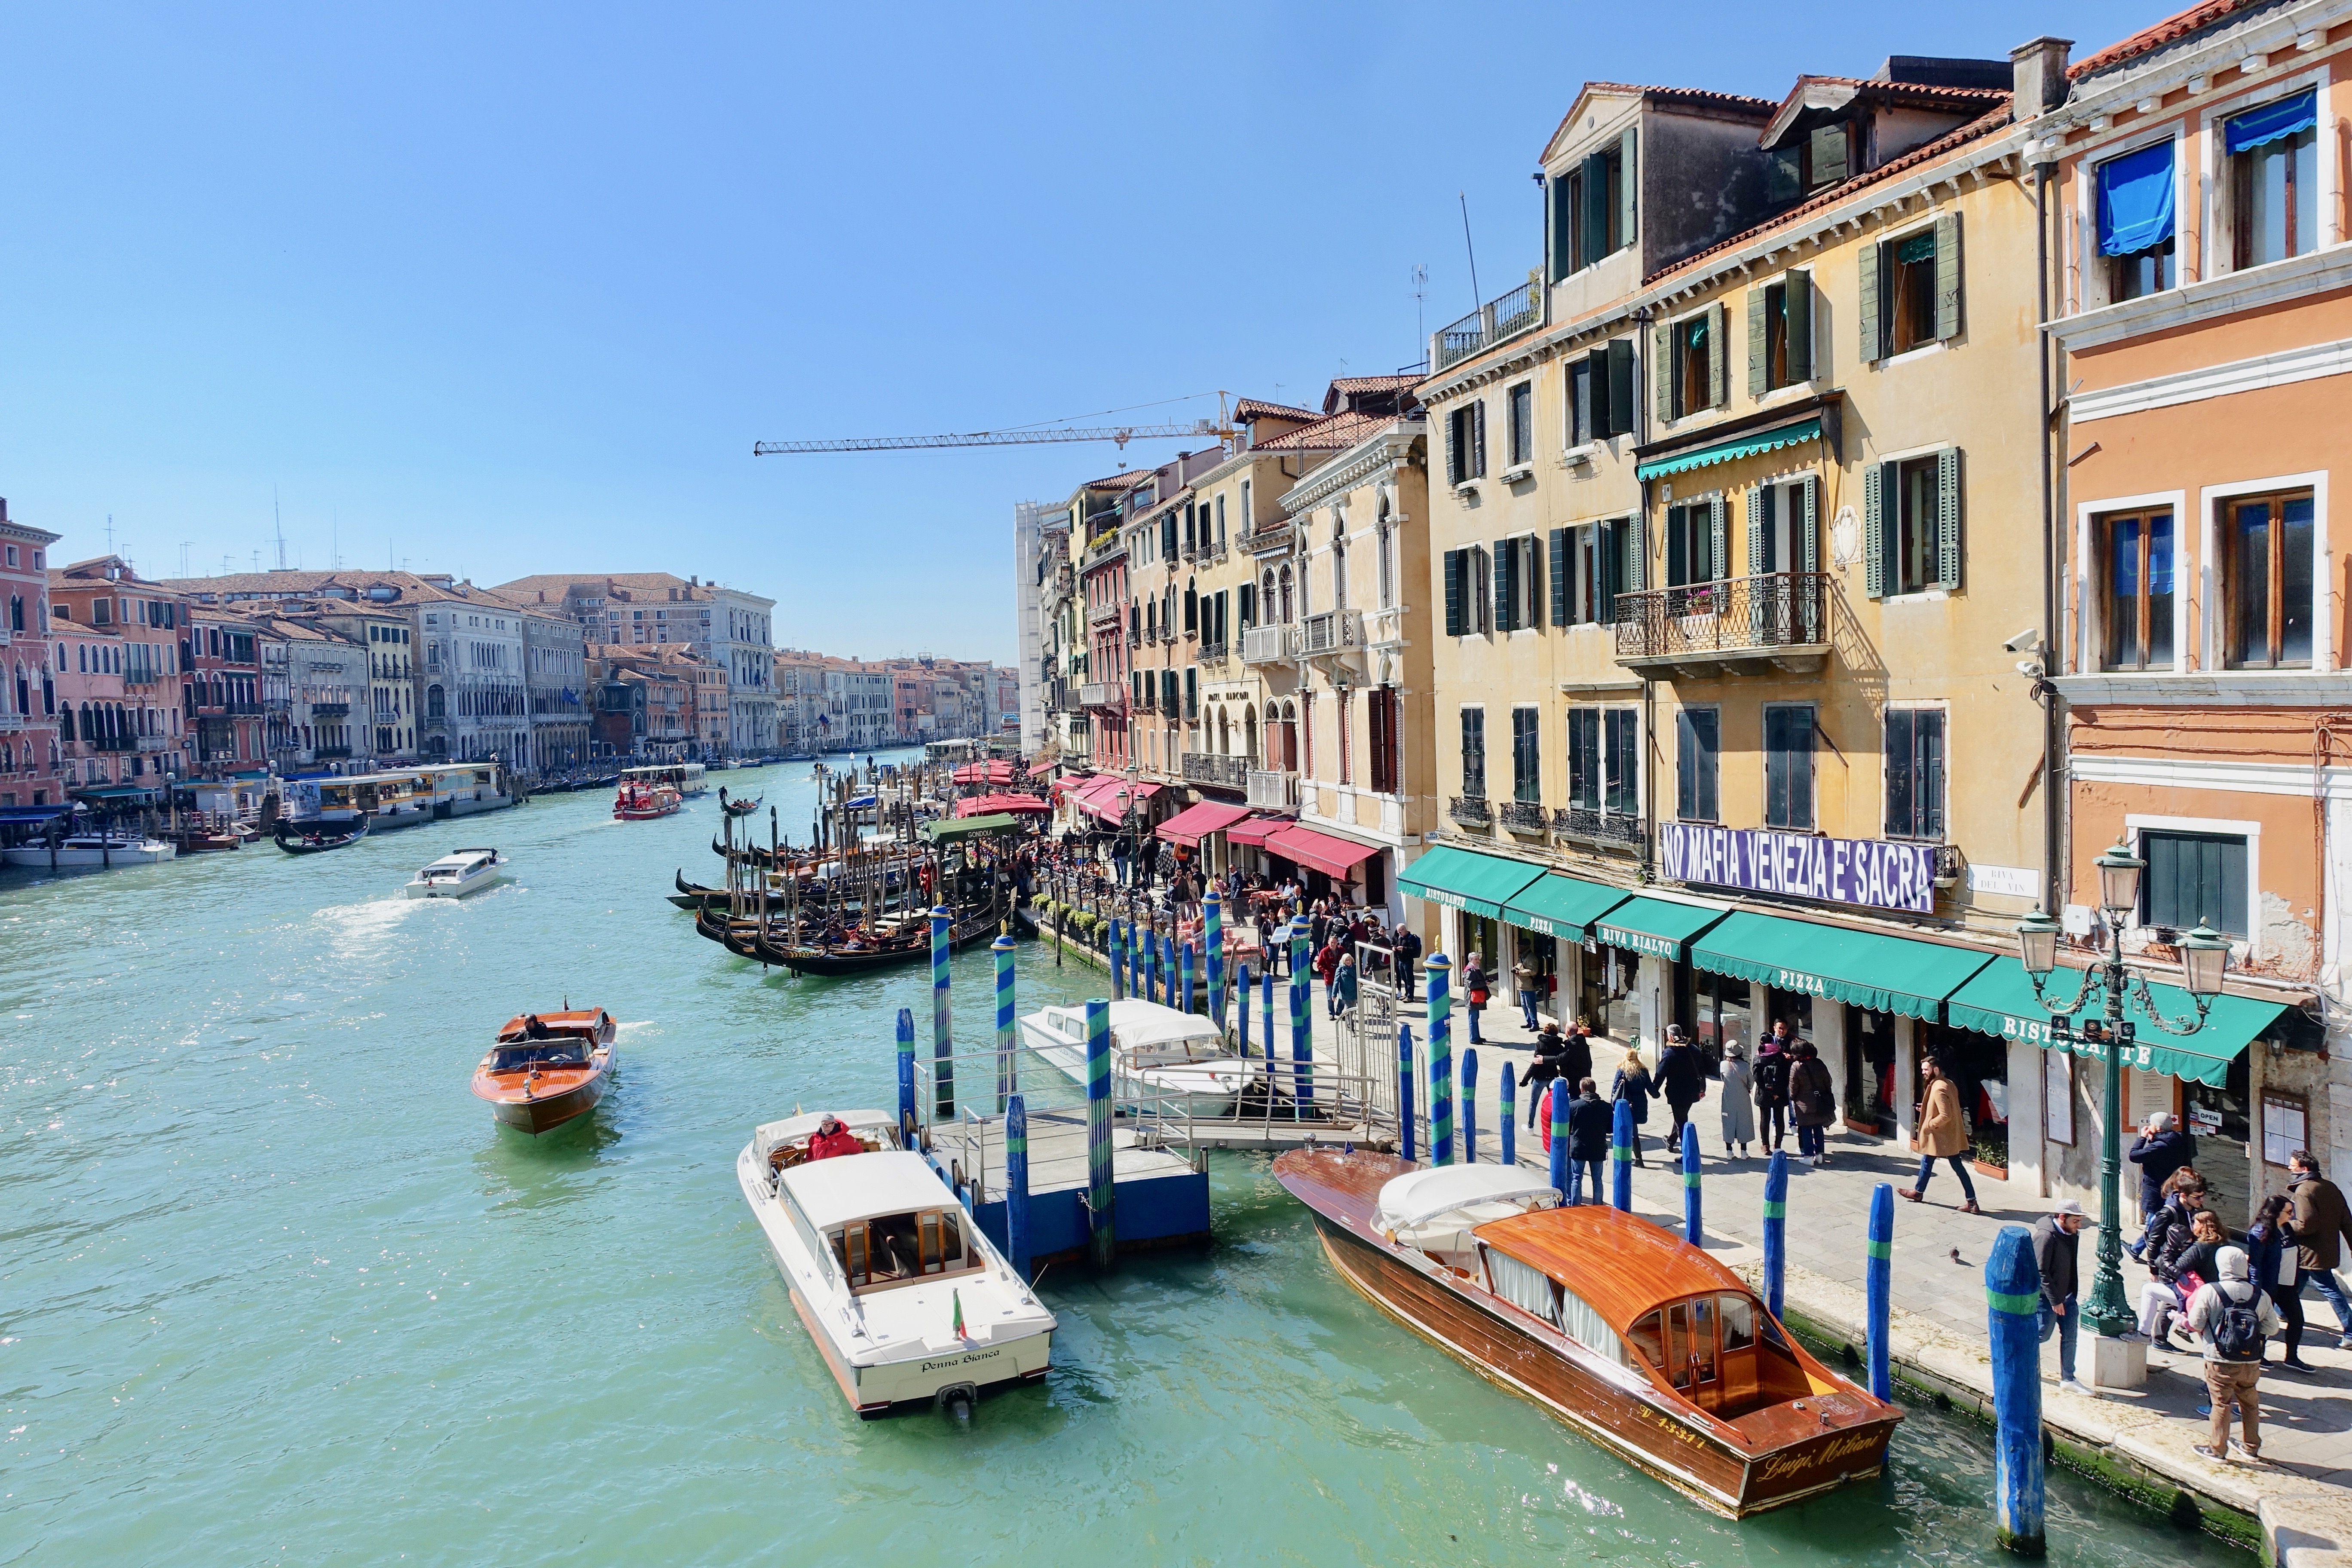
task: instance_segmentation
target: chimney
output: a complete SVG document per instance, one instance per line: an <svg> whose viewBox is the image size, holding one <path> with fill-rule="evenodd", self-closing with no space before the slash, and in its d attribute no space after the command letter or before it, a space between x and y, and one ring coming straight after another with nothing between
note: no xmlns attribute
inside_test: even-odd
<svg viewBox="0 0 2352 1568"><path fill-rule="evenodd" d="M2071 87L2066 74L2072 41L2045 35L2012 49L2013 120L2021 122L2052 111L2066 100Z"/></svg>

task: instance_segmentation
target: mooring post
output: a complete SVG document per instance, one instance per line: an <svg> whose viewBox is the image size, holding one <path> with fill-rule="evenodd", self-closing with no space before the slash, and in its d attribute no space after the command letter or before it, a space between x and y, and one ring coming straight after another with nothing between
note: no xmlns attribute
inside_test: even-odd
<svg viewBox="0 0 2352 1568"><path fill-rule="evenodd" d="M1695 1128L1686 1124L1682 1141L1681 1170L1684 1187L1685 1228L1686 1242L1695 1247L1703 1245L1702 1205L1699 1139Z"/></svg>
<svg viewBox="0 0 2352 1568"><path fill-rule="evenodd" d="M1429 969L1428 1040L1429 1049L1430 1163L1434 1167L1453 1163L1453 1068L1450 1008L1440 1009L1451 965L1443 953L1431 960Z"/></svg>
<svg viewBox="0 0 2352 1568"><path fill-rule="evenodd" d="M1112 1159L1112 1109L1110 1074L1110 1037L1108 1003L1095 998L1086 1003L1087 1080L1087 1139L1088 1186L1087 1201L1090 1227L1090 1258L1097 1267L1108 1267L1115 1258L1115 1191Z"/></svg>
<svg viewBox="0 0 2352 1568"><path fill-rule="evenodd" d="M1156 930L1147 928L1140 938L1148 951L1148 963L1142 984L1143 999L1158 1004L1163 1001L1161 978L1162 969L1162 952L1160 936Z"/></svg>
<svg viewBox="0 0 2352 1568"><path fill-rule="evenodd" d="M1250 1055L1249 1004L1253 987L1247 962L1242 962L1237 968L1236 1005L1234 1010L1238 1032L1238 1054L1245 1062ZM1224 1026L1221 1005L1217 1022L1221 1030Z"/></svg>
<svg viewBox="0 0 2352 1568"><path fill-rule="evenodd" d="M899 1131L902 1148L911 1151L917 1147L916 1031L911 1008L902 1006L897 1016L897 1056Z"/></svg>
<svg viewBox="0 0 2352 1568"><path fill-rule="evenodd" d="M1126 932L1122 922L1114 916L1109 921L1108 947L1113 1000L1123 1000L1127 994L1124 971L1126 945Z"/></svg>
<svg viewBox="0 0 2352 1568"><path fill-rule="evenodd" d="M1275 1093L1277 1040L1275 1001L1276 988L1272 962L1269 954L1266 970L1261 978L1265 1059L1267 1091L1270 1106Z"/></svg>
<svg viewBox="0 0 2352 1568"><path fill-rule="evenodd" d="M2038 1321L2041 1283L2030 1230L2010 1224L2000 1230L1985 1265L1996 1432L1995 1505L1998 1542L2015 1554L2038 1557L2045 1554L2044 1486Z"/></svg>
<svg viewBox="0 0 2352 1568"><path fill-rule="evenodd" d="M1517 1121L1515 1106L1516 1076L1507 1058L1498 1058L1500 1160L1505 1166L1516 1165L1516 1131Z"/></svg>
<svg viewBox="0 0 2352 1568"><path fill-rule="evenodd" d="M934 1123L953 1119L955 1114L950 1007L950 932L953 912L944 904L933 908L930 919L930 936L933 1000L933 1035L935 1067Z"/></svg>
<svg viewBox="0 0 2352 1568"><path fill-rule="evenodd" d="M1221 1036L1225 1026L1224 1002L1224 980L1222 899L1218 891L1212 887L1203 898L1203 932L1205 973L1209 1015L1214 1021Z"/></svg>
<svg viewBox="0 0 2352 1568"><path fill-rule="evenodd" d="M1007 1111L1010 1099L1017 1090L1014 958L1015 943L1010 933L1001 934L991 946L995 958L997 1061L998 1069L997 1103L1000 1114Z"/></svg>
<svg viewBox="0 0 2352 1568"><path fill-rule="evenodd" d="M1622 1212L1630 1213L1632 1208L1632 1163L1636 1134L1630 1100L1619 1100L1614 1104L1612 1142L1612 1204Z"/></svg>
<svg viewBox="0 0 2352 1568"><path fill-rule="evenodd" d="M1307 953L1307 926L1304 920L1294 919L1291 927L1291 990L1292 1068L1295 1105L1302 1109L1313 1100L1313 1048L1311 1026L1311 962Z"/></svg>
<svg viewBox="0 0 2352 1568"><path fill-rule="evenodd" d="M1398 1069L1400 1152L1404 1161L1412 1162L1415 1156L1413 1043L1410 1026L1400 1024L1398 1038Z"/></svg>
<svg viewBox="0 0 2352 1568"><path fill-rule="evenodd" d="M1029 1173L1025 1104L1024 1097L1016 1091L1007 1101L1005 1130L1005 1204L1008 1258L1017 1277L1026 1285L1030 1280Z"/></svg>
<svg viewBox="0 0 2352 1568"><path fill-rule="evenodd" d="M1764 1190L1763 1226L1763 1272L1765 1306L1775 1320L1780 1317L1785 1277L1785 1224L1788 1179L1788 1164L1784 1150L1771 1152Z"/></svg>
<svg viewBox="0 0 2352 1568"><path fill-rule="evenodd" d="M1538 1091L1549 1097L1548 1177L1559 1194L1559 1201L1563 1205L1570 1202L1570 1169L1569 1110L1570 1098L1566 1092L1565 1079L1555 1078ZM1601 1196L1597 1191L1591 1195L1596 1204ZM1578 1198L1581 1198L1581 1184L1578 1183Z"/></svg>
<svg viewBox="0 0 2352 1568"><path fill-rule="evenodd" d="M1193 983L1194 970L1194 948L1188 941L1181 946L1178 966L1181 994L1177 1004L1181 1011L1190 1014L1196 1005Z"/></svg>
<svg viewBox="0 0 2352 1568"><path fill-rule="evenodd" d="M1881 1400L1890 1399L1889 1338L1891 1317L1891 1254L1894 1212L1894 1192L1891 1184L1881 1183L1874 1187L1869 1218L1866 1264L1867 1366L1870 1392Z"/></svg>
<svg viewBox="0 0 2352 1568"><path fill-rule="evenodd" d="M1461 1063L1461 1120L1464 1163L1476 1164L1475 1086L1478 1064L1476 1047L1465 1047Z"/></svg>

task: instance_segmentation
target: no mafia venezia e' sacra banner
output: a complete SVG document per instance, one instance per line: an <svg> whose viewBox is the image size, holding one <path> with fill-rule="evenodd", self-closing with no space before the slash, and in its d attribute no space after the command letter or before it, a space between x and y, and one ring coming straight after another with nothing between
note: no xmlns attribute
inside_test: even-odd
<svg viewBox="0 0 2352 1568"><path fill-rule="evenodd" d="M1663 874L1670 879L1926 914L1933 912L1937 845L1832 838L1762 829L1731 829L1695 824L1664 823L1657 827Z"/></svg>

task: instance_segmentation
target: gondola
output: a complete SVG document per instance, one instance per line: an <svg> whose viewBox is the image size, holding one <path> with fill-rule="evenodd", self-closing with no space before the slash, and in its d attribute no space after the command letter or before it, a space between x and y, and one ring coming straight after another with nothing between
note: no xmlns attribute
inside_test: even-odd
<svg viewBox="0 0 2352 1568"><path fill-rule="evenodd" d="M760 809L763 800L757 798L747 800L740 799L730 801L725 788L722 784L718 792L722 809L729 816L740 818L749 816Z"/></svg>
<svg viewBox="0 0 2352 1568"><path fill-rule="evenodd" d="M274 842L280 850L292 855L310 855L349 847L367 836L370 823L365 816L346 823L315 824L304 832L304 825L281 818L273 828Z"/></svg>
<svg viewBox="0 0 2352 1568"><path fill-rule="evenodd" d="M797 945L779 946L766 939L764 931L755 931L751 939L757 956L766 963L788 967L797 973L849 977L928 958L931 950L929 931L877 948L855 952L828 947ZM950 926L950 951L959 951L994 939L1005 913L1002 903L992 902L957 916Z"/></svg>

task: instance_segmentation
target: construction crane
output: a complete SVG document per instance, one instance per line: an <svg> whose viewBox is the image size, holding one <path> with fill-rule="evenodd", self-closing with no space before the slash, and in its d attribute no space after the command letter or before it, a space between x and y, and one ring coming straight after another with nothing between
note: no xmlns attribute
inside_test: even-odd
<svg viewBox="0 0 2352 1568"><path fill-rule="evenodd" d="M754 443L754 457L805 453L964 447L983 446L1110 441L1123 449L1131 440L1193 437L1225 438L1234 434L1225 416L1228 394L1220 391L1217 420L1202 419L1191 422L1096 427L1025 428L929 436L849 438Z"/></svg>

